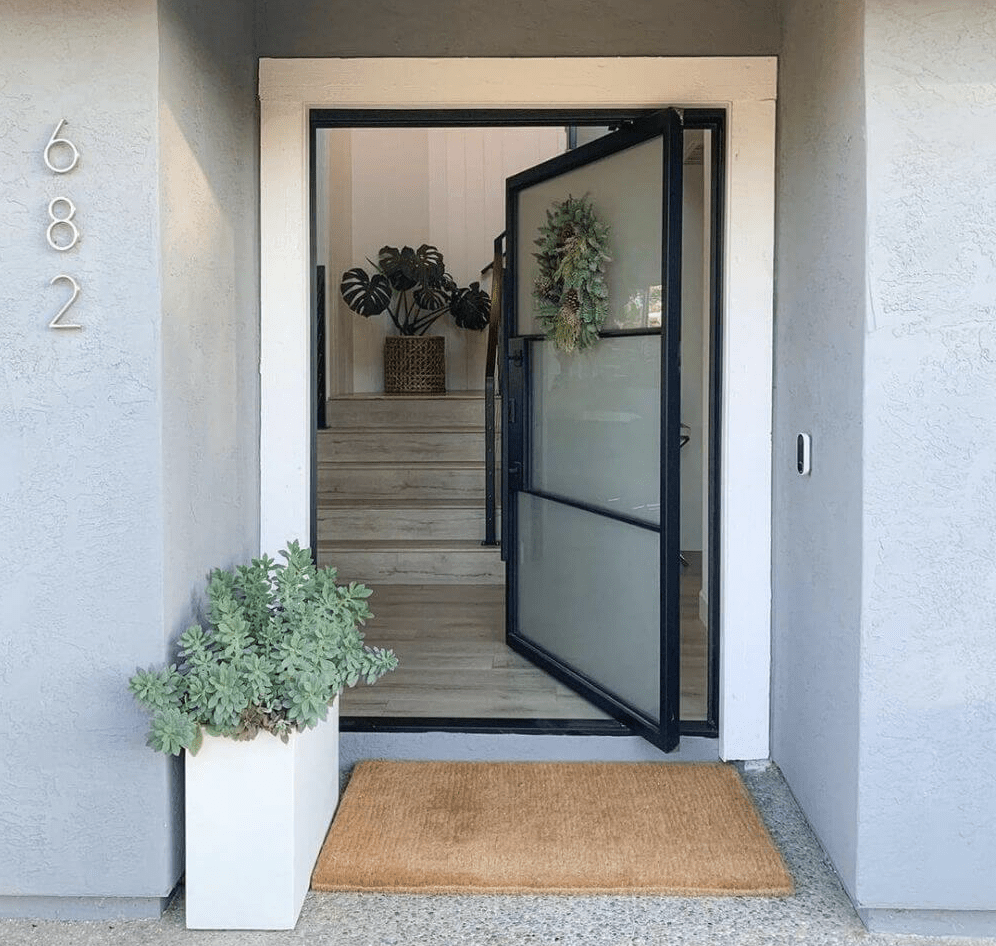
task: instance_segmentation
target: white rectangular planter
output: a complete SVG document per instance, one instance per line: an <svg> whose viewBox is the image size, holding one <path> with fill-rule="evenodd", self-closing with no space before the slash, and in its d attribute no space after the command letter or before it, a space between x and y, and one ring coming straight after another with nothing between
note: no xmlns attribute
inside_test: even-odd
<svg viewBox="0 0 996 946"><path fill-rule="evenodd" d="M185 755L186 851L186 926L190 929L293 929L309 886L311 874L338 801L338 698L329 710L328 719L313 730L291 734L288 744L265 731L247 743L208 735L197 756Z"/></svg>

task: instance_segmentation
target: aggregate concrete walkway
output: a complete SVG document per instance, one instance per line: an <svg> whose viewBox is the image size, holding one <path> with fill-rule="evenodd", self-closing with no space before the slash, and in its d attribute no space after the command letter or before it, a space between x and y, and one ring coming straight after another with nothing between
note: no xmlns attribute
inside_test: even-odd
<svg viewBox="0 0 996 946"><path fill-rule="evenodd" d="M864 929L780 774L773 766L762 772L747 772L744 778L793 874L798 892L786 899L742 898L407 896L344 894L309 894L296 929L290 932L202 932L184 930L182 897L157 921L83 922L0 921L1 946L274 946L524 946L541 943L562 946L785 946L941 946L996 946L996 939L935 938L870 934Z"/></svg>

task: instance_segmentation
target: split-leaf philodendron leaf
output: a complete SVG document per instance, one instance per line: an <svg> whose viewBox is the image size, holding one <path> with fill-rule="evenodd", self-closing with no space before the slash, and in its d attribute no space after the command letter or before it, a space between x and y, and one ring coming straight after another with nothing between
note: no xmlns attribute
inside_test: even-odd
<svg viewBox="0 0 996 946"><path fill-rule="evenodd" d="M340 291L344 300L351 310L366 317L378 315L388 307L392 296L392 286L388 279L379 272L369 276L360 266L344 272L340 286Z"/></svg>

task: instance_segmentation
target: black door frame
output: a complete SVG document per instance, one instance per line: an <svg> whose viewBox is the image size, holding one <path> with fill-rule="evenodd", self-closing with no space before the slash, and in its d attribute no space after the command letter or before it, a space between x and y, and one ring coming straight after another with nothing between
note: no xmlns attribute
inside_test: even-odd
<svg viewBox="0 0 996 946"><path fill-rule="evenodd" d="M707 708L706 720L681 720L679 726L681 736L719 737L720 576L719 570L721 385L723 263L726 166L726 111L722 109L683 109L684 129L702 129L712 132L710 259L710 381L708 493L709 501L708 605ZM669 106L663 102L659 108L533 109L312 109L309 114L309 170L311 330L310 334L311 398L317 398L316 187L316 141L319 128L455 127L623 126ZM633 735L633 730L613 720L507 719L452 717L341 717L340 728L344 731L445 732L589 735ZM311 403L311 548L317 550L317 404Z"/></svg>

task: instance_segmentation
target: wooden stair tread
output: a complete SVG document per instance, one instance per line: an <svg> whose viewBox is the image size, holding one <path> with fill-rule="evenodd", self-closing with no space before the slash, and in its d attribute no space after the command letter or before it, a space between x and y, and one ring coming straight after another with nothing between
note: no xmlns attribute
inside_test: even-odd
<svg viewBox="0 0 996 946"><path fill-rule="evenodd" d="M329 427L318 430L318 438L331 439L344 435L365 435L388 436L396 434L413 435L421 436L439 434L484 434L484 424L461 424L433 425L429 427L420 427L412 425L393 425L363 426L355 425Z"/></svg>
<svg viewBox="0 0 996 946"><path fill-rule="evenodd" d="M475 393L449 395L399 396L359 394L330 399L326 405L326 426L319 434L326 437L345 432L377 432L386 437L404 436L416 432L430 433L434 430L449 430L451 435L469 431L482 438L485 423L486 403L481 395ZM501 411L496 402L495 419L497 428L501 426Z"/></svg>
<svg viewBox="0 0 996 946"><path fill-rule="evenodd" d="M361 467L372 466L388 468L408 468L412 462L408 460L385 459L373 458L372 459L354 460L319 459L319 465L324 465L340 467ZM464 459L442 460L434 458L418 462L421 468L442 470L455 469L473 469L484 465L484 459Z"/></svg>
<svg viewBox="0 0 996 946"><path fill-rule="evenodd" d="M361 392L333 395L328 398L328 402L345 401L382 400L396 402L402 402L416 400L435 400L456 399L484 400L484 390L457 390L449 390L441 394L424 393L401 395L378 392Z"/></svg>
<svg viewBox="0 0 996 946"><path fill-rule="evenodd" d="M343 576L365 581L416 585L428 582L493 585L502 583L505 569L496 548L481 546L485 526L484 391L452 391L442 395L397 396L366 392L334 397L327 402L327 427L317 434L318 558L335 565Z"/></svg>
<svg viewBox="0 0 996 946"><path fill-rule="evenodd" d="M498 553L498 546L483 546L480 539L381 539L377 540L361 539L323 539L318 542L318 550L333 551L440 551L479 552Z"/></svg>
<svg viewBox="0 0 996 946"><path fill-rule="evenodd" d="M439 499L430 498L424 499L394 499L378 496L346 498L333 494L322 499L321 508L351 509L356 508L409 510L428 509L434 510L443 509L484 509L483 500L467 498Z"/></svg>

